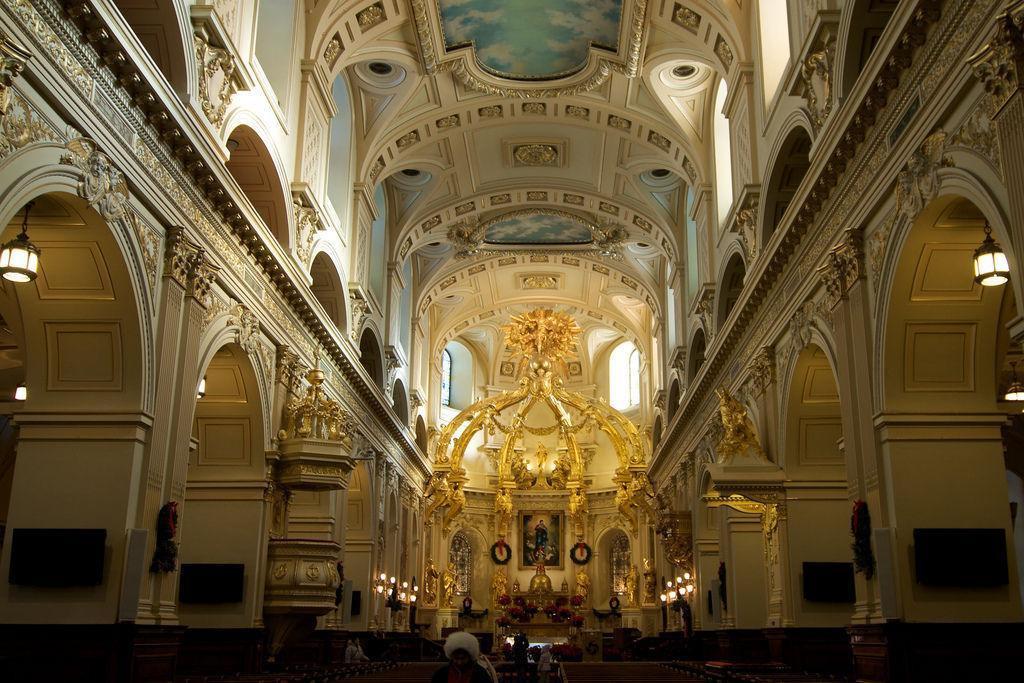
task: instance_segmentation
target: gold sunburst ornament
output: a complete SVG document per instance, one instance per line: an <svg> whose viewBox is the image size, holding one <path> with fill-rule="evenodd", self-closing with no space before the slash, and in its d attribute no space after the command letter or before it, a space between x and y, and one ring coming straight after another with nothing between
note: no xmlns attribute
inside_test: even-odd
<svg viewBox="0 0 1024 683"><path fill-rule="evenodd" d="M582 330L570 315L548 309L536 309L527 313L512 317L509 324L501 327L506 336L506 343L515 349L516 355L525 358L540 356L553 360L563 360L577 350L577 339Z"/></svg>

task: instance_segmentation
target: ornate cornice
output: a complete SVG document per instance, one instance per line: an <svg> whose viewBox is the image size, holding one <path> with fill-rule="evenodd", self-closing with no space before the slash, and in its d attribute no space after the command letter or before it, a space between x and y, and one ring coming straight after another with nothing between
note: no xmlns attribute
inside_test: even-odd
<svg viewBox="0 0 1024 683"><path fill-rule="evenodd" d="M864 274L863 261L864 263L863 238L861 229L847 229L839 243L827 254L826 261L818 270L826 290L826 296L830 306L834 308L841 300L845 299L850 289Z"/></svg>
<svg viewBox="0 0 1024 683"><path fill-rule="evenodd" d="M998 17L996 24L996 32L990 42L970 60L976 74L981 81L990 97L990 111L994 116L1020 88L1022 74L1024 74L1024 2L1018 2Z"/></svg>
<svg viewBox="0 0 1024 683"><path fill-rule="evenodd" d="M140 172L140 183L147 170L211 247L210 251L239 274L247 264L262 272L269 288L256 297L270 311L275 323L310 355L316 343L322 346L338 369L331 377L347 400L365 402L367 410L360 410L380 427L374 432L393 441L422 475L428 471L425 461L398 422L388 418L389 412L377 389L369 384L343 348L332 323L320 317L309 286L296 286L302 279L291 258L284 259L277 244L271 244L242 212L232 198L233 191L223 179L228 175L213 170L221 164L218 153L192 126L183 124L184 110L174 103L165 102L130 56L132 48L126 47L88 0L69 1L61 10L49 0L1 0L36 43L45 46L45 55L85 101L108 100L122 115L119 125L128 124L133 142L130 154L146 168ZM91 56L92 49L100 56L98 60Z"/></svg>

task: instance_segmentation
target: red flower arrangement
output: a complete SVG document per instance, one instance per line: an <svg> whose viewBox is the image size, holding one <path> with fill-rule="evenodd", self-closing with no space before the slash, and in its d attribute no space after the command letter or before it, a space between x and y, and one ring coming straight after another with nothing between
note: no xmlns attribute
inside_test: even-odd
<svg viewBox="0 0 1024 683"><path fill-rule="evenodd" d="M571 621L571 625L576 628L580 628L584 626L585 622L585 619L583 615L576 614L572 617Z"/></svg>
<svg viewBox="0 0 1024 683"><path fill-rule="evenodd" d="M512 598L507 594L502 594L498 600L499 605L503 607L507 607L512 602Z"/></svg>
<svg viewBox="0 0 1024 683"><path fill-rule="evenodd" d="M512 620L506 615L502 615L496 619L496 623L499 627L503 628L507 628L512 625Z"/></svg>
<svg viewBox="0 0 1024 683"><path fill-rule="evenodd" d="M580 595L573 595L570 601L573 607L578 607L582 606L583 602L583 597Z"/></svg>
<svg viewBox="0 0 1024 683"><path fill-rule="evenodd" d="M560 661L578 661L582 659L582 649L572 644L564 643L560 643L552 646L551 651L553 656Z"/></svg>
<svg viewBox="0 0 1024 683"><path fill-rule="evenodd" d="M564 621L568 620L574 616L574 612L567 608L563 607L558 610L557 615L560 621Z"/></svg>
<svg viewBox="0 0 1024 683"><path fill-rule="evenodd" d="M517 596L512 600L516 606L523 607L525 608L526 604L526 599L521 596Z"/></svg>

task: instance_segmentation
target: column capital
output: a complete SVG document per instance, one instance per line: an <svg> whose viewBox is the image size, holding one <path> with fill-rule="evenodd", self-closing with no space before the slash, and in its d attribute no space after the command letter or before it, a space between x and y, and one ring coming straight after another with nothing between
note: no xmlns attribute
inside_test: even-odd
<svg viewBox="0 0 1024 683"><path fill-rule="evenodd" d="M982 82L986 91L990 97L990 114L994 119L1021 87L1021 78L1024 73L1024 2L1018 1L996 19L995 34L986 46L969 60L976 75Z"/></svg>
<svg viewBox="0 0 1024 683"><path fill-rule="evenodd" d="M818 272L826 289L826 297L830 307L834 308L841 300L845 299L853 285L864 276L864 268L863 235L860 228L845 230L839 243L827 254L825 264L818 268Z"/></svg>

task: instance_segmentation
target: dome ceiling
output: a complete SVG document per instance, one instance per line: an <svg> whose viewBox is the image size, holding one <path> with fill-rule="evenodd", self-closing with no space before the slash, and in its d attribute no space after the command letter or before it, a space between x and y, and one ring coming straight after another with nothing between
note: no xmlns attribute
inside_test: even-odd
<svg viewBox="0 0 1024 683"><path fill-rule="evenodd" d="M556 77L573 73L585 65L591 45L613 50L617 48L623 0L524 0L513 5L505 0L438 0L442 21L446 48L456 48L472 44L477 61L486 69L503 77L522 80Z"/></svg>

